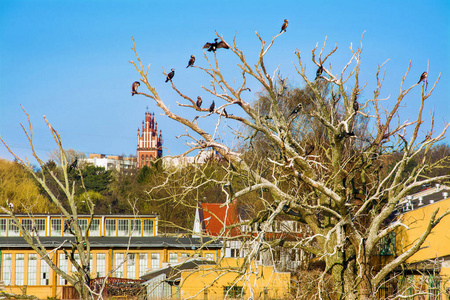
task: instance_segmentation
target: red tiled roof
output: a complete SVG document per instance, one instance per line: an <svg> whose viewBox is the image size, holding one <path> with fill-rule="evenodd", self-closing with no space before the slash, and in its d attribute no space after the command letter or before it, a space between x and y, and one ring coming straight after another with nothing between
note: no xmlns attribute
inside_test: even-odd
<svg viewBox="0 0 450 300"><path fill-rule="evenodd" d="M226 227L239 222L237 204L235 203L230 203L228 206L221 203L202 203L201 206L203 213L203 227L207 234L214 236L219 236ZM224 235L229 235L234 236L239 233L239 228L233 228L232 230L226 229Z"/></svg>

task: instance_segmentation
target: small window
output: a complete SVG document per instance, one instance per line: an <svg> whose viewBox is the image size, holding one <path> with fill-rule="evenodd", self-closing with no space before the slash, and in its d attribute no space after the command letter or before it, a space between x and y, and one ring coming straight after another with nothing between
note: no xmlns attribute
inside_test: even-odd
<svg viewBox="0 0 450 300"><path fill-rule="evenodd" d="M35 254L28 254L28 285L36 285L37 283L37 254L33 253Z"/></svg>
<svg viewBox="0 0 450 300"><path fill-rule="evenodd" d="M12 254L3 254L2 266L2 279L5 285L11 285L11 278L12 258Z"/></svg>
<svg viewBox="0 0 450 300"><path fill-rule="evenodd" d="M0 236L7 236L7 227L6 225L7 223L5 218L0 218Z"/></svg>
<svg viewBox="0 0 450 300"><path fill-rule="evenodd" d="M106 268L105 259L105 254L103 253L98 253L96 256L96 263L97 273L97 277L105 277L105 266Z"/></svg>
<svg viewBox="0 0 450 300"><path fill-rule="evenodd" d="M128 236L129 232L129 220L127 219L119 219L118 226L118 236Z"/></svg>
<svg viewBox="0 0 450 300"><path fill-rule="evenodd" d="M147 255L146 253L143 253L139 254L139 276L141 276L145 274L147 270Z"/></svg>
<svg viewBox="0 0 450 300"><path fill-rule="evenodd" d="M68 258L65 253L60 253L59 258L59 266L62 271L67 274L68 270ZM67 283L67 282L62 276L58 276L59 278L59 284L62 285L66 285Z"/></svg>
<svg viewBox="0 0 450 300"><path fill-rule="evenodd" d="M78 219L78 224L79 224L82 235L84 235L85 232L87 228L88 222L88 220L86 219Z"/></svg>
<svg viewBox="0 0 450 300"><path fill-rule="evenodd" d="M176 253L170 253L169 256L169 263L178 263L178 254Z"/></svg>
<svg viewBox="0 0 450 300"><path fill-rule="evenodd" d="M24 265L25 255L23 254L16 254L15 271L15 284L18 285L24 285L24 269L25 263Z"/></svg>
<svg viewBox="0 0 450 300"><path fill-rule="evenodd" d="M228 297L233 298L238 298L243 297L244 293L243 292L243 287L241 286L225 286L224 289L224 296L228 298Z"/></svg>
<svg viewBox="0 0 450 300"><path fill-rule="evenodd" d="M160 268L160 254L158 253L152 253L151 256L151 267L152 269L156 269Z"/></svg>
<svg viewBox="0 0 450 300"><path fill-rule="evenodd" d="M35 230L36 230L35 234L36 234L42 237L42 236L46 236L46 220L44 219L36 219L35 222Z"/></svg>
<svg viewBox="0 0 450 300"><path fill-rule="evenodd" d="M15 223L13 219L9 219L8 224L8 235L11 236L20 236L20 232L19 228Z"/></svg>
<svg viewBox="0 0 450 300"><path fill-rule="evenodd" d="M144 219L143 222L143 236L154 236L154 224L153 220Z"/></svg>
<svg viewBox="0 0 450 300"><path fill-rule="evenodd" d="M106 219L105 226L105 236L116 236L116 220L114 219Z"/></svg>
<svg viewBox="0 0 450 300"><path fill-rule="evenodd" d="M62 236L62 220L60 219L51 219L51 230L50 235L53 236Z"/></svg>
<svg viewBox="0 0 450 300"><path fill-rule="evenodd" d="M33 229L33 223L31 219L22 219L22 225L23 229L29 233L31 235L32 235Z"/></svg>
<svg viewBox="0 0 450 300"><path fill-rule="evenodd" d="M100 236L100 219L93 219L91 223L90 229L89 231L89 235L92 236Z"/></svg>
<svg viewBox="0 0 450 300"><path fill-rule="evenodd" d="M131 222L131 236L141 236L141 220L139 219L132 219Z"/></svg>

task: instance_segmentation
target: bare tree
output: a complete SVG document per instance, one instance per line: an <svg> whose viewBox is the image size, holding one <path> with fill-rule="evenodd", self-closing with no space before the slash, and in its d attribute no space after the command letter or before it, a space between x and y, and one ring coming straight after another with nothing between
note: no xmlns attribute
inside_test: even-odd
<svg viewBox="0 0 450 300"><path fill-rule="evenodd" d="M149 98L170 118L186 127L185 135L192 140L192 147L184 154L212 147L227 163L224 167L228 175L214 179L226 195L225 206L234 198L239 198L258 191L255 197L262 205L261 214L249 223L258 223L260 233L251 237L245 261L250 262L266 246L262 239L277 217L285 215L307 224L312 232L311 236L288 246L308 251L325 263L325 271L319 281L318 298L324 296L325 274L331 274L335 291L339 298L352 299L368 299L373 297L378 286L387 275L417 251L431 231L449 211L440 214L434 211L422 235L411 248L377 270L370 265L370 257L375 254L379 241L390 232L403 225L400 221L388 222L400 200L421 185L449 179L449 175L421 177L423 173L439 166L441 161L430 163L427 153L437 143L443 139L449 124L439 133L435 133L433 115L426 135L422 137L425 104L439 81L439 76L430 89L426 80L404 88L410 65L400 84L400 92L394 100L380 98L384 76L382 72L384 63L378 68L373 98L362 101L359 96L364 88L360 83L360 71L362 44L356 50L351 44L349 61L340 72L334 73L326 63L337 50L337 46L328 53L324 53L325 45L319 51L317 46L312 51L312 62L319 68L315 79L308 78L300 53L296 51L298 76L305 82L306 107L297 106L288 114L282 100L285 78L276 79L279 70L269 71L265 63L266 55L282 32L268 43L257 33L261 46L255 65L251 65L234 39L230 50L237 57L240 80L225 78L219 67L219 51L212 53L213 57L204 56L207 67L193 66L209 76L210 84L201 88L216 98L216 108L209 109L197 107L195 99L179 90L172 79L171 86L184 102L177 105L196 111L202 117L217 117L217 126L213 129L200 127L195 118L192 122L181 114L175 114L159 95L156 86L148 80L149 65L145 70L133 39L133 49L137 62L130 62L136 69L149 92L140 90L139 94ZM236 133L250 141L261 135L271 150L271 154L252 159L216 140L217 128L225 119L234 121ZM261 107L245 101L242 94L248 91L247 78L258 81L267 99L266 113L261 114ZM408 93L420 104L415 121L402 121L399 109ZM390 170L382 169L384 160L394 153L402 154ZM416 158L422 152L421 161L404 176L405 167ZM226 114L225 108L232 105L240 108L240 114ZM224 188L239 178L243 185ZM294 134L297 123L303 134ZM389 100L391 109L382 106ZM243 126L250 129L249 133L242 130ZM224 37L217 34L218 38L225 41ZM307 121L298 123L300 117Z"/></svg>
<svg viewBox="0 0 450 300"><path fill-rule="evenodd" d="M28 119L28 129L23 125L21 125L27 137L34 158L39 164L41 169L40 172L35 172L29 160L20 158L10 149L5 141L1 137L0 139L7 149L15 158L35 179L44 190L65 220L64 227L73 237L68 237L62 244L50 249L46 247L37 233L33 234L34 230L25 227L16 216L12 207L0 207L2 211L12 217L21 234L30 247L40 255L41 259L45 261L57 274L63 278L75 288L79 294L81 299L93 299L93 294L90 289L90 254L89 231L94 214L94 205L87 192L85 200L88 208L90 217L86 228L81 228L78 222L77 204L75 196L75 185L69 181L68 173L71 162L68 161L68 157L63 148L61 139L59 134L51 125L44 116L45 121L51 132L59 150L59 168L64 180L62 180L37 156L33 143L33 131L29 115L24 111ZM62 249L72 264L76 271L70 275L54 262L51 257L60 249ZM48 185L49 180L55 181L64 194L63 200L52 191ZM33 218L33 212L29 211L30 218ZM67 244L71 245L67 251Z"/></svg>

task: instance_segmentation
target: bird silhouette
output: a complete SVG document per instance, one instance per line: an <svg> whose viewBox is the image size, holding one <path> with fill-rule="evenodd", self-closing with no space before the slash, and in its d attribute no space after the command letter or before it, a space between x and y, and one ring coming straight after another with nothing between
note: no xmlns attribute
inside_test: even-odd
<svg viewBox="0 0 450 300"><path fill-rule="evenodd" d="M307 156L311 154L314 150L315 149L314 145L310 144L307 144L305 148L305 156Z"/></svg>
<svg viewBox="0 0 450 300"><path fill-rule="evenodd" d="M172 68L168 75L167 76L165 81L166 83L170 80L171 81L174 76L175 72L174 73L175 69Z"/></svg>
<svg viewBox="0 0 450 300"><path fill-rule="evenodd" d="M193 65L195 61L195 56L193 55L191 55L191 57L186 68L189 68L187 67L193 66Z"/></svg>
<svg viewBox="0 0 450 300"><path fill-rule="evenodd" d="M302 104L301 103L297 105L292 111L289 116L290 117L293 115L297 114L302 108Z"/></svg>
<svg viewBox="0 0 450 300"><path fill-rule="evenodd" d="M200 96L197 97L196 105L199 109L200 108L202 103L202 100Z"/></svg>
<svg viewBox="0 0 450 300"><path fill-rule="evenodd" d="M320 65L316 73L316 77L315 80L316 80L322 75L323 71L323 67L324 66Z"/></svg>
<svg viewBox="0 0 450 300"><path fill-rule="evenodd" d="M77 167L77 166L78 161L76 157L75 159L69 167L69 172L73 169Z"/></svg>
<svg viewBox="0 0 450 300"><path fill-rule="evenodd" d="M140 82L136 81L132 84L132 96L137 93L137 89L140 85Z"/></svg>
<svg viewBox="0 0 450 300"><path fill-rule="evenodd" d="M425 82L426 79L428 74L426 70L425 72L424 72L421 74L419 82L416 84L418 84L423 81Z"/></svg>
<svg viewBox="0 0 450 300"><path fill-rule="evenodd" d="M214 110L215 106L214 100L213 100L210 106L209 111L211 114Z"/></svg>
<svg viewBox="0 0 450 300"><path fill-rule="evenodd" d="M216 50L220 48L229 49L229 45L225 42L222 40L219 42L218 43L218 38L215 38L213 43L211 43L207 42L203 47L204 49L208 48L207 51L211 52L211 51L215 52Z"/></svg>
<svg viewBox="0 0 450 300"><path fill-rule="evenodd" d="M284 31L285 33L286 31L286 29L288 25L288 21L289 20L285 19L283 25L282 25L280 33Z"/></svg>
<svg viewBox="0 0 450 300"><path fill-rule="evenodd" d="M224 107L223 112L226 118L228 118L228 114L225 108Z"/></svg>
<svg viewBox="0 0 450 300"><path fill-rule="evenodd" d="M355 100L353 104L353 108L356 113L359 109L359 103Z"/></svg>

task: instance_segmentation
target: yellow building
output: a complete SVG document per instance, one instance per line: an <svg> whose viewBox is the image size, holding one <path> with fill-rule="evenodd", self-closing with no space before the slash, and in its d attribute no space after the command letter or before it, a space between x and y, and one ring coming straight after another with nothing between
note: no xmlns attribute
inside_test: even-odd
<svg viewBox="0 0 450 300"><path fill-rule="evenodd" d="M448 299L450 288L450 214L441 220L432 230L430 234L417 252L408 259L402 267L395 271L390 280L391 284L396 283L394 289L386 284L385 290L396 290L406 296L421 293L421 299ZM450 209L449 186L436 185L413 195L408 196L400 203L398 218L406 227L400 227L396 232L392 232L384 240L384 246L379 254L384 256L384 264L388 262L411 248L424 232L429 224L432 214L438 210L436 219ZM418 295L413 299L419 299Z"/></svg>
<svg viewBox="0 0 450 300"><path fill-rule="evenodd" d="M260 299L285 299L289 298L291 273L287 272L276 272L273 266L268 266L256 265L253 261L248 268L242 268L243 259L225 258L220 261L217 265L201 265L195 270L186 270L181 273L180 290L181 299L206 299L210 300L227 298Z"/></svg>
<svg viewBox="0 0 450 300"><path fill-rule="evenodd" d="M89 233L90 253L90 274L92 279L108 276L120 278L137 279L150 270L160 268L169 263L177 263L189 257L200 256L215 260L220 256L221 243L210 243L207 248L202 248L201 239L166 237L157 236L157 228L158 222L157 215L99 215L94 217ZM26 242L11 218L6 215L0 215L0 280L5 284L5 291L17 294L35 295L40 298L54 297L61 299L68 297L66 291L70 288L66 282L52 270ZM59 215L34 215L32 219L27 215L16 215L23 227L38 236L54 263L62 269L70 274L75 270L63 250L72 248L70 242L73 237L68 231L64 231L64 219ZM79 215L79 224L82 229L87 227L88 216Z"/></svg>

